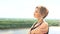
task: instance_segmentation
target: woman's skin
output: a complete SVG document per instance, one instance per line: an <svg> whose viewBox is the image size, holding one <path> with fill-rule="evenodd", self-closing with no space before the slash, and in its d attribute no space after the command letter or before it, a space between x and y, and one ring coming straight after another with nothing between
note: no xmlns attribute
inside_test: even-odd
<svg viewBox="0 0 60 34"><path fill-rule="evenodd" d="M43 21L43 17L40 13L40 7L38 5L35 9L34 16L36 19L37 17L38 23L42 23L40 22Z"/></svg>
<svg viewBox="0 0 60 34"><path fill-rule="evenodd" d="M44 18L43 19L44 15L41 15L40 11L40 7L42 6L38 6L35 8L34 17L37 18L38 22L37 23L34 27L36 27L36 26L40 24L38 23L42 23L40 26L36 28L31 31L31 34L44 34L48 32L48 23L47 23L43 20ZM28 33L30 34L30 32Z"/></svg>

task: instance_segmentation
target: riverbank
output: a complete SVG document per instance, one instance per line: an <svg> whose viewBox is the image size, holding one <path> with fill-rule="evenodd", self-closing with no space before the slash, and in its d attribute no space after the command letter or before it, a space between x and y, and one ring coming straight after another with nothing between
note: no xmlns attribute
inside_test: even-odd
<svg viewBox="0 0 60 34"><path fill-rule="evenodd" d="M38 20L31 18L23 18L15 19L11 18L13 19L7 18L3 18L5 19L0 19L0 29L8 29L21 28L29 28L33 25L32 24L36 22ZM60 26L60 20L56 19L45 19L46 21L49 25L50 26Z"/></svg>
<svg viewBox="0 0 60 34"><path fill-rule="evenodd" d="M0 34L28 34L29 30L29 28L26 29L26 28L22 29L10 29L6 30L8 29L4 30L0 30ZM52 26L50 27L49 28L49 34L60 34L60 26Z"/></svg>

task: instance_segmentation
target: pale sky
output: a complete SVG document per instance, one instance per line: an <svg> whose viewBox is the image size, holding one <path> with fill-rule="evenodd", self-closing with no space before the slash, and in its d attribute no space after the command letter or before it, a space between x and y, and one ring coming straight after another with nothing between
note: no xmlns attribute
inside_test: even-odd
<svg viewBox="0 0 60 34"><path fill-rule="evenodd" d="M54 19L60 19L60 3L59 5L60 1L60 0L0 0L0 18L34 18L33 14L36 6L39 5L41 5L47 7L47 8L49 11L49 13L47 17L45 18Z"/></svg>

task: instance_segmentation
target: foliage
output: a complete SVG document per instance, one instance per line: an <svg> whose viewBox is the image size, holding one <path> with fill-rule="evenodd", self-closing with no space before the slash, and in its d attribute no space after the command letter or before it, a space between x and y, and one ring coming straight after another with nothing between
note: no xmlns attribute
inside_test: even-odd
<svg viewBox="0 0 60 34"><path fill-rule="evenodd" d="M11 19L7 18L9 19L5 18L7 19L0 19L0 29L4 29L15 28L27 28L31 27L33 23L37 21L36 19L30 18L23 18L15 19ZM60 20L54 19L45 19L46 21L49 25L50 26L60 26Z"/></svg>

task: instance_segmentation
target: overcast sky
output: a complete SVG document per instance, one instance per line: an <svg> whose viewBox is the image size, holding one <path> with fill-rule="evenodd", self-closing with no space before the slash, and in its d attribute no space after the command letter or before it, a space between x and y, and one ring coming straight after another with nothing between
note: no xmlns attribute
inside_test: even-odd
<svg viewBox="0 0 60 34"><path fill-rule="evenodd" d="M47 7L47 8L49 11L49 13L47 17L45 18L47 18L51 19L49 18L54 19L60 19L60 3L59 5L60 1L60 0L0 0L0 18L34 18L33 15L35 8L37 5L41 5Z"/></svg>

